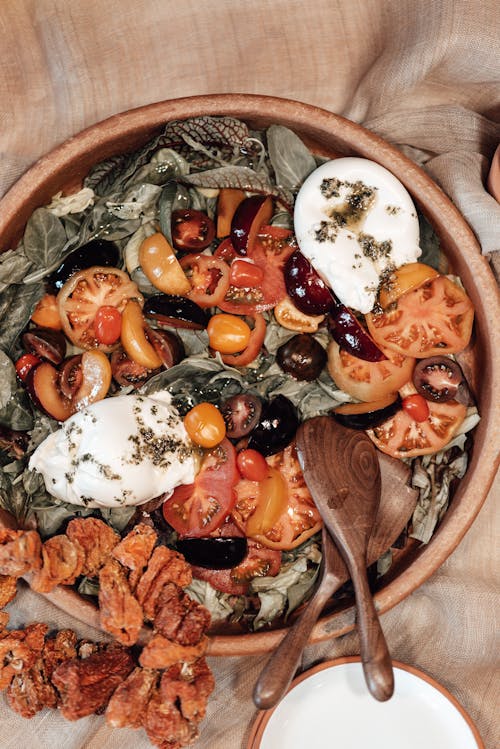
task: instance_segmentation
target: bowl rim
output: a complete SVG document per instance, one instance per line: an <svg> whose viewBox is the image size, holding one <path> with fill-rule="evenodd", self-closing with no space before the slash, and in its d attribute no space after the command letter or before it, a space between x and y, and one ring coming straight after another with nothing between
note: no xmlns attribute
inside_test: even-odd
<svg viewBox="0 0 500 749"><path fill-rule="evenodd" d="M158 102L116 114L81 131L39 159L8 191L0 201L0 248L8 249L35 208L48 203L53 195L64 186L76 187L92 165L112 154L128 150L144 142L168 121L196 116L232 116L261 127L274 123L283 124L295 131L309 144L316 143L316 151L345 152L373 159L390 170L406 187L419 207L434 226L446 251L474 303L484 365L482 372L484 387L481 393L481 419L475 433L474 448L468 470L453 499L453 503L428 545L417 552L406 569L375 593L375 605L381 614L392 608L428 579L457 547L482 507L495 476L500 460L500 409L495 407L494 390L500 386L500 293L488 264L472 231L459 211L435 182L398 149L358 124L322 108L294 100L255 94L234 93L193 96ZM276 646L286 632L285 628L241 634L212 635L207 654L236 656L267 652ZM316 624L309 641L316 642L344 634L355 626L353 606L348 609L327 614ZM87 623L95 625L88 603L70 589L61 589L49 597L62 609Z"/></svg>

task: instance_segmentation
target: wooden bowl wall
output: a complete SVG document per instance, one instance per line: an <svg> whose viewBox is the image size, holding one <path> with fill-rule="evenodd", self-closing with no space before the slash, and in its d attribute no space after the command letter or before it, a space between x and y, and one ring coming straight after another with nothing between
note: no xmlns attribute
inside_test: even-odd
<svg viewBox="0 0 500 749"><path fill-rule="evenodd" d="M381 613L390 609L424 582L452 553L474 520L486 497L498 467L499 453L500 412L495 394L500 391L500 302L496 283L474 235L454 205L429 177L396 149L360 126L322 109L290 100L254 95L227 94L192 97L157 103L116 115L87 129L69 140L38 161L13 187L0 202L0 250L7 250L17 244L32 210L49 202L60 189L67 193L74 191L94 164L117 153L133 150L157 133L167 121L201 115L229 115L245 120L252 128L262 128L276 122L291 128L317 153L325 156L356 155L372 159L389 169L406 187L439 236L452 270L460 276L476 310L475 338L467 356L482 418L476 430L469 468L456 493L442 522L428 545L410 544L375 593L376 606ZM211 655L235 655L254 654L271 650L284 635L284 628L254 633L214 633L208 650ZM317 641L345 633L354 626L354 608L348 603L344 608L325 613L314 629L311 641ZM98 627L98 615L95 606L68 588L60 588L48 596L55 604L83 621Z"/></svg>

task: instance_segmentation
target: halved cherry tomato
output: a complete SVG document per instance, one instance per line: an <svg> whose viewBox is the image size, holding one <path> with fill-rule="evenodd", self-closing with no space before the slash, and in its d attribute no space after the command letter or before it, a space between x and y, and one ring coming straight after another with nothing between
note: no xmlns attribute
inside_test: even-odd
<svg viewBox="0 0 500 749"><path fill-rule="evenodd" d="M395 270L383 279L379 291L378 301L383 310L405 293L420 286L425 282L439 275L438 271L426 264L415 262L406 264Z"/></svg>
<svg viewBox="0 0 500 749"><path fill-rule="evenodd" d="M202 402L191 409L184 417L184 426L189 436L194 443L205 448L212 448L219 444L224 438L226 433L226 427L224 419L218 408L213 404L206 402Z"/></svg>
<svg viewBox="0 0 500 749"><path fill-rule="evenodd" d="M227 237L230 233L232 220L237 207L245 199L245 193L243 190L228 188L222 188L219 192L217 204L217 238Z"/></svg>
<svg viewBox="0 0 500 749"><path fill-rule="evenodd" d="M209 321L207 327L210 348L223 354L234 354L243 351L248 345L251 334L251 329L242 317L225 313L221 313L212 316Z"/></svg>
<svg viewBox="0 0 500 749"><path fill-rule="evenodd" d="M208 535L220 525L231 511L235 500L234 487L238 478L235 449L227 438L206 452L199 471L192 485L177 487L172 495L163 505L163 514L165 519L180 535L199 537Z"/></svg>
<svg viewBox="0 0 500 749"><path fill-rule="evenodd" d="M191 289L186 295L202 308L206 308L220 305L229 287L229 269L226 263L214 256L188 254L180 260L180 265L191 283Z"/></svg>
<svg viewBox="0 0 500 749"><path fill-rule="evenodd" d="M273 312L278 323L283 327L290 330L305 333L313 333L317 331L320 324L325 320L325 315L309 315L302 312L294 305L290 297L286 295L274 308Z"/></svg>
<svg viewBox="0 0 500 749"><path fill-rule="evenodd" d="M114 268L94 266L88 269L80 271L72 275L60 290L57 297L58 305L64 332L70 341L81 348L88 349L97 347L104 351L110 351L115 347L99 343L96 336L95 325L95 320L98 310L104 306L113 306L122 314L129 300L134 299L142 309L144 300L137 286L124 271Z"/></svg>
<svg viewBox="0 0 500 749"><path fill-rule="evenodd" d="M269 467L263 455L256 450L252 449L242 449L237 456L237 466L242 478L252 481L262 481L267 477Z"/></svg>
<svg viewBox="0 0 500 749"><path fill-rule="evenodd" d="M455 401L449 401L442 403L436 403L428 402L429 416L425 421L417 422L404 410L400 410L392 417L378 426L366 432L379 450L395 458L407 458L434 453L444 448L457 431L466 415L467 407Z"/></svg>
<svg viewBox="0 0 500 749"><path fill-rule="evenodd" d="M190 289L190 284L183 271L176 256L175 252L164 235L158 232L144 239L139 248L139 262L144 273L150 282L163 293L173 295L187 295Z"/></svg>
<svg viewBox="0 0 500 749"><path fill-rule="evenodd" d="M267 327L264 317L257 313L253 316L254 325L251 331L247 346L244 350L236 354L222 354L222 361L229 366L246 366L252 362L257 356L261 350L265 337Z"/></svg>
<svg viewBox="0 0 500 749"><path fill-rule="evenodd" d="M328 347L328 370L337 387L358 400L368 402L379 400L391 393L396 393L403 385L411 380L415 359L408 357L383 347L381 349L388 359L377 362L371 362L353 356L341 348L335 341L331 341Z"/></svg>
<svg viewBox="0 0 500 749"><path fill-rule="evenodd" d="M62 330L62 323L57 302L57 297L52 294L45 294L40 300L36 306L31 318L32 321L35 325L56 330Z"/></svg>
<svg viewBox="0 0 500 749"><path fill-rule="evenodd" d="M369 331L377 344L389 348L406 356L424 358L439 354L457 353L466 347L470 339L474 315L473 305L466 293L456 284L445 276L439 276L424 283L419 287L400 296L386 311L365 315Z"/></svg>
<svg viewBox="0 0 500 749"><path fill-rule="evenodd" d="M424 422L429 416L429 406L427 400L421 395L417 393L414 393L403 398L402 405L403 410L416 422Z"/></svg>
<svg viewBox="0 0 500 749"><path fill-rule="evenodd" d="M119 310L109 305L104 305L97 310L94 323L95 331L95 336L99 343L107 345L113 345L120 337L122 321L122 317Z"/></svg>
<svg viewBox="0 0 500 749"><path fill-rule="evenodd" d="M35 355L30 353L24 353L16 362L15 367L16 373L19 378L24 383L31 369L41 363L42 359Z"/></svg>
<svg viewBox="0 0 500 749"><path fill-rule="evenodd" d="M171 220L172 238L174 247L182 252L199 252L209 246L215 236L215 226L213 221L207 214L202 211L193 209L179 209L173 211Z"/></svg>
<svg viewBox="0 0 500 749"><path fill-rule="evenodd" d="M287 502L284 510L274 524L268 531L256 534L254 538L265 546L275 549L291 549L298 546L321 529L322 523L321 518L303 478L296 452L296 448L293 443L279 453L268 457L266 461L269 467L280 472L286 484L287 490ZM258 508L260 482L243 479L236 484L236 502L232 512L233 519L244 533L252 515Z"/></svg>
<svg viewBox="0 0 500 749"><path fill-rule="evenodd" d="M123 347L130 358L137 363L149 369L155 369L161 367L162 362L154 347L148 340L146 336L147 325L144 319L140 305L136 300L131 299L127 303L123 312L121 328L121 340Z"/></svg>
<svg viewBox="0 0 500 749"><path fill-rule="evenodd" d="M264 271L261 267L250 261L241 259L235 259L230 266L230 284L237 287L242 288L257 287L261 286L264 276Z"/></svg>
<svg viewBox="0 0 500 749"><path fill-rule="evenodd" d="M218 305L225 312L244 315L267 310L272 308L286 296L286 290L283 271L284 266L288 258L296 248L295 240L291 231L278 227L264 225L261 228L252 248L246 257L263 271L262 283L242 287L232 284L228 288L224 298ZM239 257L232 246L230 239L226 239L218 247L214 255L230 264Z"/></svg>

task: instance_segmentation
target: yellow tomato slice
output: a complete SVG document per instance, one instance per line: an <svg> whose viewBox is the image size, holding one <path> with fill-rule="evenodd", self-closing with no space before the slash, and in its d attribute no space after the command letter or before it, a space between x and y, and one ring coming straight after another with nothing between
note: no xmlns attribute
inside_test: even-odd
<svg viewBox="0 0 500 749"><path fill-rule="evenodd" d="M378 301L380 306L385 309L394 302L401 296L411 290L416 288L432 278L439 276L438 271L426 264L415 262L406 264L395 270L388 276L383 281L380 287Z"/></svg>

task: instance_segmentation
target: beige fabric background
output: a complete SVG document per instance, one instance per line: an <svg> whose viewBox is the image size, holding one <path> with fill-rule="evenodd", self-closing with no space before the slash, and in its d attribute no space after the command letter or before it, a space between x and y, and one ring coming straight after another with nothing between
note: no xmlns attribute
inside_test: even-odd
<svg viewBox="0 0 500 749"><path fill-rule="evenodd" d="M43 153L84 127L117 112L154 101L199 93L238 92L273 94L315 104L359 121L398 145L428 169L454 199L477 233L485 253L500 249L500 207L483 189L488 164L500 136L500 6L496 0L289 0L181 0L0 0L0 195ZM499 570L498 480L477 520L457 551L428 582L382 619L392 656L422 669L446 686L473 716L488 749L500 747L500 665L498 645ZM95 716L71 725L49 710L28 722L8 710L2 700L0 704L0 746L36 749L146 749L148 742L140 732L110 730ZM265 657L211 660L218 683L196 749L241 749L254 715L250 692ZM59 627L73 624L58 611L25 589L10 607L13 625L20 625L37 617ZM355 633L338 640L306 649L304 666L319 660L359 651ZM98 637L79 626L80 634Z"/></svg>

